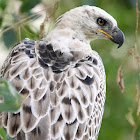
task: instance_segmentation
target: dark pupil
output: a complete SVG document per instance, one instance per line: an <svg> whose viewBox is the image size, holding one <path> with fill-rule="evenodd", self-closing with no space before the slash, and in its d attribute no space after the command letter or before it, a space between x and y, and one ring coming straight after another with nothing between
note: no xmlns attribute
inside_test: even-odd
<svg viewBox="0 0 140 140"><path fill-rule="evenodd" d="M99 24L102 25L104 24L104 20L103 19L99 19Z"/></svg>

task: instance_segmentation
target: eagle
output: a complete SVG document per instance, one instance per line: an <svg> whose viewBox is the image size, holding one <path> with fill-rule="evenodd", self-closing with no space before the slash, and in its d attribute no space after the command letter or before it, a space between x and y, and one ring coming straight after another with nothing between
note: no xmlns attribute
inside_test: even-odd
<svg viewBox="0 0 140 140"><path fill-rule="evenodd" d="M90 45L90 41L98 39L108 39L119 45L118 48L121 47L124 41L124 34L117 26L116 20L109 14L100 8L93 6L84 5L73 9L64 14L57 19L56 26L49 34L38 42L27 38L16 44L9 54L2 67L1 72L1 76L7 79L17 90L21 94L25 97L21 104L20 109L15 112L2 112L1 125L7 132L9 136L15 140L97 140L102 120L106 95L106 77L103 63L98 53L93 50Z"/></svg>

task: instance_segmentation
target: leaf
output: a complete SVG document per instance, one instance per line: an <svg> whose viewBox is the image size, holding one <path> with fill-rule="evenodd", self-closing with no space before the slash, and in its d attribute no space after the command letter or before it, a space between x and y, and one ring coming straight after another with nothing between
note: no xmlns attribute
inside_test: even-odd
<svg viewBox="0 0 140 140"><path fill-rule="evenodd" d="M42 1L40 0L20 0L22 1L22 5L20 10L22 11L20 12L28 12L30 10L39 3Z"/></svg>
<svg viewBox="0 0 140 140"><path fill-rule="evenodd" d="M7 134L5 130L2 128L0 128L0 134L3 140L12 140Z"/></svg>
<svg viewBox="0 0 140 140"><path fill-rule="evenodd" d="M120 66L118 70L117 75L116 81L119 86L120 86L121 90L122 94L123 93L125 88L124 85L124 80L122 70L122 66Z"/></svg>
<svg viewBox="0 0 140 140"><path fill-rule="evenodd" d="M2 38L6 47L9 48L10 47L15 43L16 39L16 34L14 30L15 29L11 29L6 32L2 34ZM5 26L3 30L7 29L7 28L11 26Z"/></svg>
<svg viewBox="0 0 140 140"><path fill-rule="evenodd" d="M15 88L5 79L4 78L0 78L0 97L2 97L2 101L4 102L0 103L0 112L10 112L8 111L12 112L16 111L20 108L22 99L21 95L17 92Z"/></svg>
<svg viewBox="0 0 140 140"><path fill-rule="evenodd" d="M1 77L0 78L0 97L3 97L1 98L0 99L0 112L4 112L13 111L11 112L17 111L20 107L22 98L21 97L21 96L11 84L5 79ZM0 128L0 136L1 136L3 140L13 140L7 135L6 131L2 128Z"/></svg>
<svg viewBox="0 0 140 140"><path fill-rule="evenodd" d="M3 11L6 7L6 0L0 0L0 7Z"/></svg>
<svg viewBox="0 0 140 140"><path fill-rule="evenodd" d="M0 15L0 28L2 25L3 19Z"/></svg>

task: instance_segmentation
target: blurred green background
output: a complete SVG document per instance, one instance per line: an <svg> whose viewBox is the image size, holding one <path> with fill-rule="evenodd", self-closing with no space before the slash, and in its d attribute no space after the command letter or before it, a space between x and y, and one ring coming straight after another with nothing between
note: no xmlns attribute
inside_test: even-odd
<svg viewBox="0 0 140 140"><path fill-rule="evenodd" d="M135 98L136 88L136 80L138 80L138 84L140 87L140 77L137 64L135 60L131 55L128 60L123 69L124 76L125 90L123 94L122 94L120 89L116 82L116 77L118 69L121 64L124 60L127 53L129 49L133 46L135 37L136 14L135 9L136 0L70 0L21 0L0 0L0 63L0 68L6 56L13 46L19 41L26 38L37 40L39 36L39 26L43 21L45 17L46 13L53 13L52 11L55 11L53 15L51 19L46 23L44 36L48 34L55 26L55 19L62 14L69 10L78 6L85 5L94 5L99 7L103 9L113 16L117 20L119 28L124 32L125 36L125 42L123 46L119 49L117 49L117 45L109 41L105 40L97 40L91 43L92 48L99 53L102 59L104 64L107 77L107 95L106 99L105 108L102 125L100 131L98 140L130 140L130 136L132 132L133 127L136 121L140 116L136 116L137 112L138 105ZM135 135L133 140L140 140L140 122L137 122L137 127ZM7 32L3 33L2 34L3 30L15 24L16 26ZM33 14L36 14L33 17L18 24L17 23L24 19ZM138 43L138 50L140 50L140 43ZM57 5L53 6L54 2L58 2ZM139 9L140 7L140 0L139 1ZM140 35L138 37L140 41ZM140 28L139 29L140 34Z"/></svg>

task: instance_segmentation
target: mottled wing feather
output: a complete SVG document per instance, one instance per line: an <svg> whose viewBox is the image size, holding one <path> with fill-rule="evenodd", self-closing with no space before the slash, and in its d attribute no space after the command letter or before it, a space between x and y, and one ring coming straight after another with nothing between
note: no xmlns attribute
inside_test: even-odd
<svg viewBox="0 0 140 140"><path fill-rule="evenodd" d="M52 123L51 132L51 138L55 139L62 138L66 140L81 139L85 139L86 140L91 139L95 140L97 139L101 123L103 113L104 109L105 95L105 75L104 70L101 59L100 58L97 54L98 53L93 52L93 56L89 58L89 57L82 58L82 60L75 60L75 65L71 65L72 62L70 63L68 68L65 69L65 66L61 71L61 77L63 74L63 80L58 82L56 81L54 77L53 87L57 87L56 88L55 92L53 89L51 93L50 92L51 102L51 119L52 117L51 125ZM103 94L101 99L99 94ZM95 125L95 120L97 120L96 124ZM72 57L76 58L76 56Z"/></svg>
<svg viewBox="0 0 140 140"><path fill-rule="evenodd" d="M45 139L49 138L49 132L48 134L42 129L46 129L46 131L50 132L49 127L50 119L47 118L51 117L49 115L50 100L49 83L44 76L43 69L38 62L37 57L35 51L35 41L29 39L25 39L20 43L15 46L7 58L5 62L1 71L2 76L9 80L16 88L25 98L23 101L21 109L16 113L2 113L2 124L5 129L6 127L7 133L8 131L9 136L14 137L19 140L23 136L23 134L26 139L32 139L42 137ZM41 133L38 132L40 129Z"/></svg>
<svg viewBox="0 0 140 140"><path fill-rule="evenodd" d="M7 131L10 136L14 137L20 132L21 128L20 115L20 113L16 114L12 113L8 113L8 118L7 127Z"/></svg>
<svg viewBox="0 0 140 140"><path fill-rule="evenodd" d="M7 78L25 98L23 102L20 110L14 113L2 113L2 124L5 129L7 129L8 133L11 137L15 137L15 139L19 140L22 136L28 140L35 139L47 140L51 139L62 140L75 140L73 139L90 140L88 139L96 140L98 136L104 109L105 95L106 86L105 83L105 74L103 65L102 61L96 52L91 52L90 56L84 56L82 51L76 51L64 52L62 53L60 49L54 49L52 44L46 44L42 39L39 45L35 45L34 41L27 39L16 45L8 57L4 64L1 72L3 77Z"/></svg>
<svg viewBox="0 0 140 140"><path fill-rule="evenodd" d="M49 140L50 138L50 119L49 115L47 115L42 119L40 120L38 124L31 132L27 133L26 134L26 139L29 140Z"/></svg>

